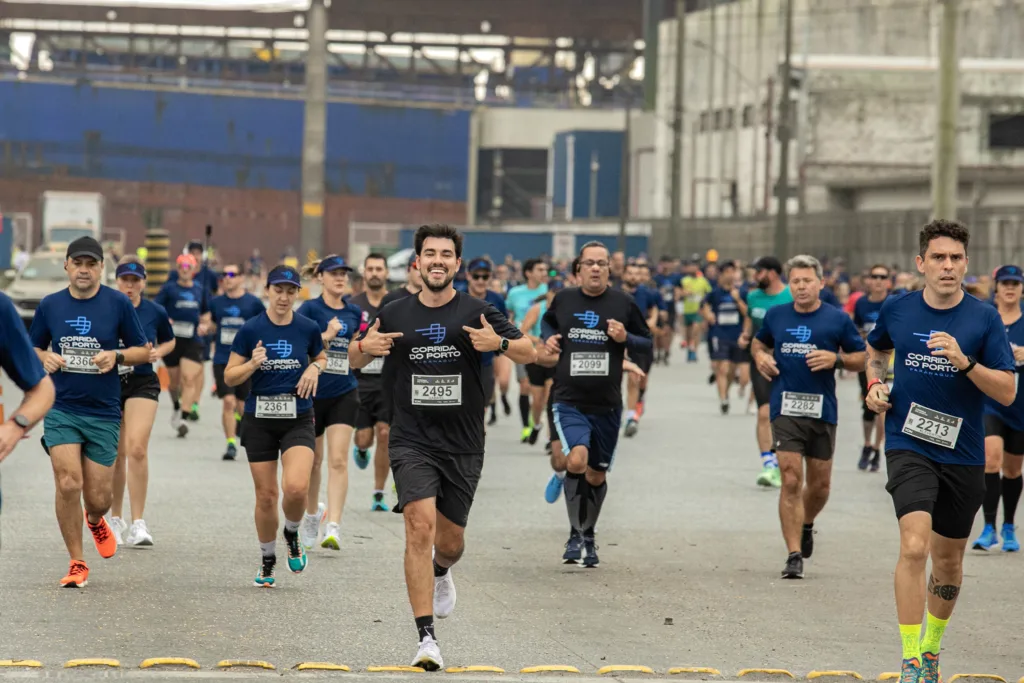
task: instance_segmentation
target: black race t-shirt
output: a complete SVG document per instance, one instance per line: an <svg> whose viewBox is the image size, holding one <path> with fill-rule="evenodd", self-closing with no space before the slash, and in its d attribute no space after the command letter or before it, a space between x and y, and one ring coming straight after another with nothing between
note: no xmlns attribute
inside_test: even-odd
<svg viewBox="0 0 1024 683"><path fill-rule="evenodd" d="M389 392L393 408L389 443L391 447L401 446L419 449L430 453L439 451L454 454L481 454L484 449L484 418L486 402L483 392L481 353L475 350L468 334L462 326L481 328L480 315L484 315L499 336L512 340L523 336L492 304L457 291L451 302L433 309L421 303L418 296L409 296L381 307L378 316L381 332L401 332L384 365L383 381Z"/></svg>
<svg viewBox="0 0 1024 683"><path fill-rule="evenodd" d="M542 320L544 338L557 334L561 335L559 356L554 384L554 401L571 405L581 410L594 412L622 409L621 388L623 359L627 344L614 341L607 336L608 320L613 319L623 324L628 333L645 339L649 349L651 334L643 315L631 295L610 287L597 297L585 295L579 288L564 289L556 295Z"/></svg>
<svg viewBox="0 0 1024 683"><path fill-rule="evenodd" d="M363 388L374 389L379 388L384 362L384 357L377 359L368 366L360 370L355 370L354 373ZM359 332L364 334L370 322L376 317L380 309L372 304L365 291L350 298L348 302L358 307L361 312L361 321ZM381 302L381 308L385 303L387 294ZM356 335L356 340L361 335ZM407 292L403 286L402 290Z"/></svg>
<svg viewBox="0 0 1024 683"><path fill-rule="evenodd" d="M387 293L382 300L380 309L382 309L390 303L414 296L414 293L410 292L405 286Z"/></svg>

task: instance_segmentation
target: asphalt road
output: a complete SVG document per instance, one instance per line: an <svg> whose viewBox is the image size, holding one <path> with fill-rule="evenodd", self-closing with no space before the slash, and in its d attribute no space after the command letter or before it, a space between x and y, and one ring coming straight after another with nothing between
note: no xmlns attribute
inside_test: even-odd
<svg viewBox="0 0 1024 683"><path fill-rule="evenodd" d="M519 444L515 415L490 430L487 463L469 525L467 554L454 571L459 607L437 630L447 666L493 665L512 673L528 665L569 664L589 676L610 663L644 665L663 675L671 666L717 667L728 679L747 667L786 668L801 678L811 670L851 669L870 679L899 667L900 652L892 596L892 572L898 549L897 529L881 475L856 471L860 440L855 378L841 383L841 416L832 498L817 525L816 551L803 582L778 579L786 555L777 520L776 493L755 487L759 461L753 438L754 419L736 399L733 414L721 417L704 365L678 365L655 368L640 434L621 443L598 533L602 566L592 571L560 564L568 529L563 502L548 506L542 497L549 470L542 449ZM201 421L185 441L172 437L166 395L151 444L151 483L147 521L157 543L151 549L121 549L112 560L101 560L87 541L91 585L80 591L57 588L68 562L53 515L53 487L48 462L36 439L24 442L2 466L4 498L0 560L0 659L39 659L50 673L72 658L113 657L129 668L150 657L189 657L208 670L224 659L266 659L283 671L303 661L333 661L362 671L371 665L406 665L417 644L402 574L403 528L397 514L369 512L372 474L353 467L341 552L315 550L303 576L280 571L276 590L260 590L251 585L260 558L252 521L253 489L245 462L222 463L217 402L204 396ZM1023 556L970 552L962 597L945 639L944 672L998 673L1013 682L1024 674ZM7 385L7 406L17 405L18 393ZM76 668L68 676L90 676Z"/></svg>

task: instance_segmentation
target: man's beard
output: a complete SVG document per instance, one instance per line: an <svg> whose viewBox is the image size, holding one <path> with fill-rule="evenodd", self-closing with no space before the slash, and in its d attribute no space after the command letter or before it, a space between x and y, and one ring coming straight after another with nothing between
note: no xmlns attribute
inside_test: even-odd
<svg viewBox="0 0 1024 683"><path fill-rule="evenodd" d="M766 290L770 284L770 279L765 278L758 281L757 284L758 288L762 290Z"/></svg>
<svg viewBox="0 0 1024 683"><path fill-rule="evenodd" d="M421 273L423 282L423 286L432 292L440 292L447 288L452 282L455 276L454 272L449 273L440 284L435 284L431 282L427 274Z"/></svg>
<svg viewBox="0 0 1024 683"><path fill-rule="evenodd" d="M369 278L365 280L367 288L373 290L377 290L382 288L385 284L383 279L374 277L375 278Z"/></svg>

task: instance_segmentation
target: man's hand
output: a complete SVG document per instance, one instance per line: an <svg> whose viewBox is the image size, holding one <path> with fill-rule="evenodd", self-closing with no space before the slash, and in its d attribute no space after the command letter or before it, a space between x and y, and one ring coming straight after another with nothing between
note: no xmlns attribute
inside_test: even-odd
<svg viewBox="0 0 1024 683"><path fill-rule="evenodd" d="M253 350L251 358L249 362L253 365L255 369L259 369L267 358L267 349L262 345L262 341L261 339Z"/></svg>
<svg viewBox="0 0 1024 683"><path fill-rule="evenodd" d="M92 358L92 363L99 368L101 373L105 373L116 367L116 351L101 351Z"/></svg>
<svg viewBox="0 0 1024 683"><path fill-rule="evenodd" d="M955 367L959 370L964 370L970 363L965 354L963 354L957 341L950 334L943 332L933 332L926 344L929 349L933 349L931 355L946 358Z"/></svg>
<svg viewBox="0 0 1024 683"><path fill-rule="evenodd" d="M332 338L336 337L342 328L342 324L337 317L333 317L329 322L325 333Z"/></svg>
<svg viewBox="0 0 1024 683"><path fill-rule="evenodd" d="M627 337L627 333L623 324L613 319L609 319L607 323L608 329L608 335L610 338L618 343L624 343Z"/></svg>
<svg viewBox="0 0 1024 683"><path fill-rule="evenodd" d="M545 343L545 348L548 353L552 355L556 355L560 354L560 341L562 336L559 334L550 336Z"/></svg>
<svg viewBox="0 0 1024 683"><path fill-rule="evenodd" d="M764 377L770 381L780 373L774 358L771 354L763 351L755 355L755 362L757 369Z"/></svg>
<svg viewBox="0 0 1024 683"><path fill-rule="evenodd" d="M751 337L746 333L742 333L738 340L738 344L741 349L747 349L751 342Z"/></svg>
<svg viewBox="0 0 1024 683"><path fill-rule="evenodd" d="M1024 347L1021 346L1011 345L1015 362L1015 364L1019 365L1024 364Z"/></svg>
<svg viewBox="0 0 1024 683"><path fill-rule="evenodd" d="M495 332L492 326L488 323L484 314L481 314L480 319L483 328L475 328L468 326L463 326L463 330L468 333L475 349L479 352L492 352L497 351L500 347L502 338Z"/></svg>
<svg viewBox="0 0 1024 683"><path fill-rule="evenodd" d="M889 387L883 383L878 383L871 386L865 399L865 403L869 409L876 413L880 414L884 413L892 407L889 401Z"/></svg>
<svg viewBox="0 0 1024 683"><path fill-rule="evenodd" d="M315 395L317 389L320 372L320 368L315 364L311 364L303 373L297 385L297 395L302 398L308 398Z"/></svg>
<svg viewBox="0 0 1024 683"><path fill-rule="evenodd" d="M837 361L837 354L823 349L818 349L806 354L805 359L808 366L812 371L821 371L833 369Z"/></svg>
<svg viewBox="0 0 1024 683"><path fill-rule="evenodd" d="M154 347L152 343L147 343L146 347L149 351L149 357L148 359L149 363L156 363L161 357L156 347Z"/></svg>
<svg viewBox="0 0 1024 683"><path fill-rule="evenodd" d="M9 420L0 425L0 463L9 455L20 440L26 435L24 430L11 420Z"/></svg>
<svg viewBox="0 0 1024 683"><path fill-rule="evenodd" d="M197 326L196 331L196 335L199 337L203 337L207 335L212 327L206 322L201 320Z"/></svg>
<svg viewBox="0 0 1024 683"><path fill-rule="evenodd" d="M43 353L42 363L45 371L51 374L59 371L66 366L66 362L62 355L51 351Z"/></svg>
<svg viewBox="0 0 1024 683"><path fill-rule="evenodd" d="M358 342L359 348L362 352L376 357L389 355L394 343L393 339L403 336L401 332L385 333L379 332L380 320L378 317L370 328L369 327L364 338Z"/></svg>

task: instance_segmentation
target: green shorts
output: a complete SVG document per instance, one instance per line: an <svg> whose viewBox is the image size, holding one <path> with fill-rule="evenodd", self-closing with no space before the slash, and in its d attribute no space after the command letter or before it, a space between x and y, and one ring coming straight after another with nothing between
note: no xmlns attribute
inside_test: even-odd
<svg viewBox="0 0 1024 683"><path fill-rule="evenodd" d="M72 414L51 408L44 419L44 430L43 441L48 450L55 446L70 444L82 444L82 452L87 458L100 465L110 467L115 464L120 433L120 422L104 420Z"/></svg>
<svg viewBox="0 0 1024 683"><path fill-rule="evenodd" d="M684 323L686 326L690 326L698 324L703 322L703 316L699 312L695 313L684 313Z"/></svg>

